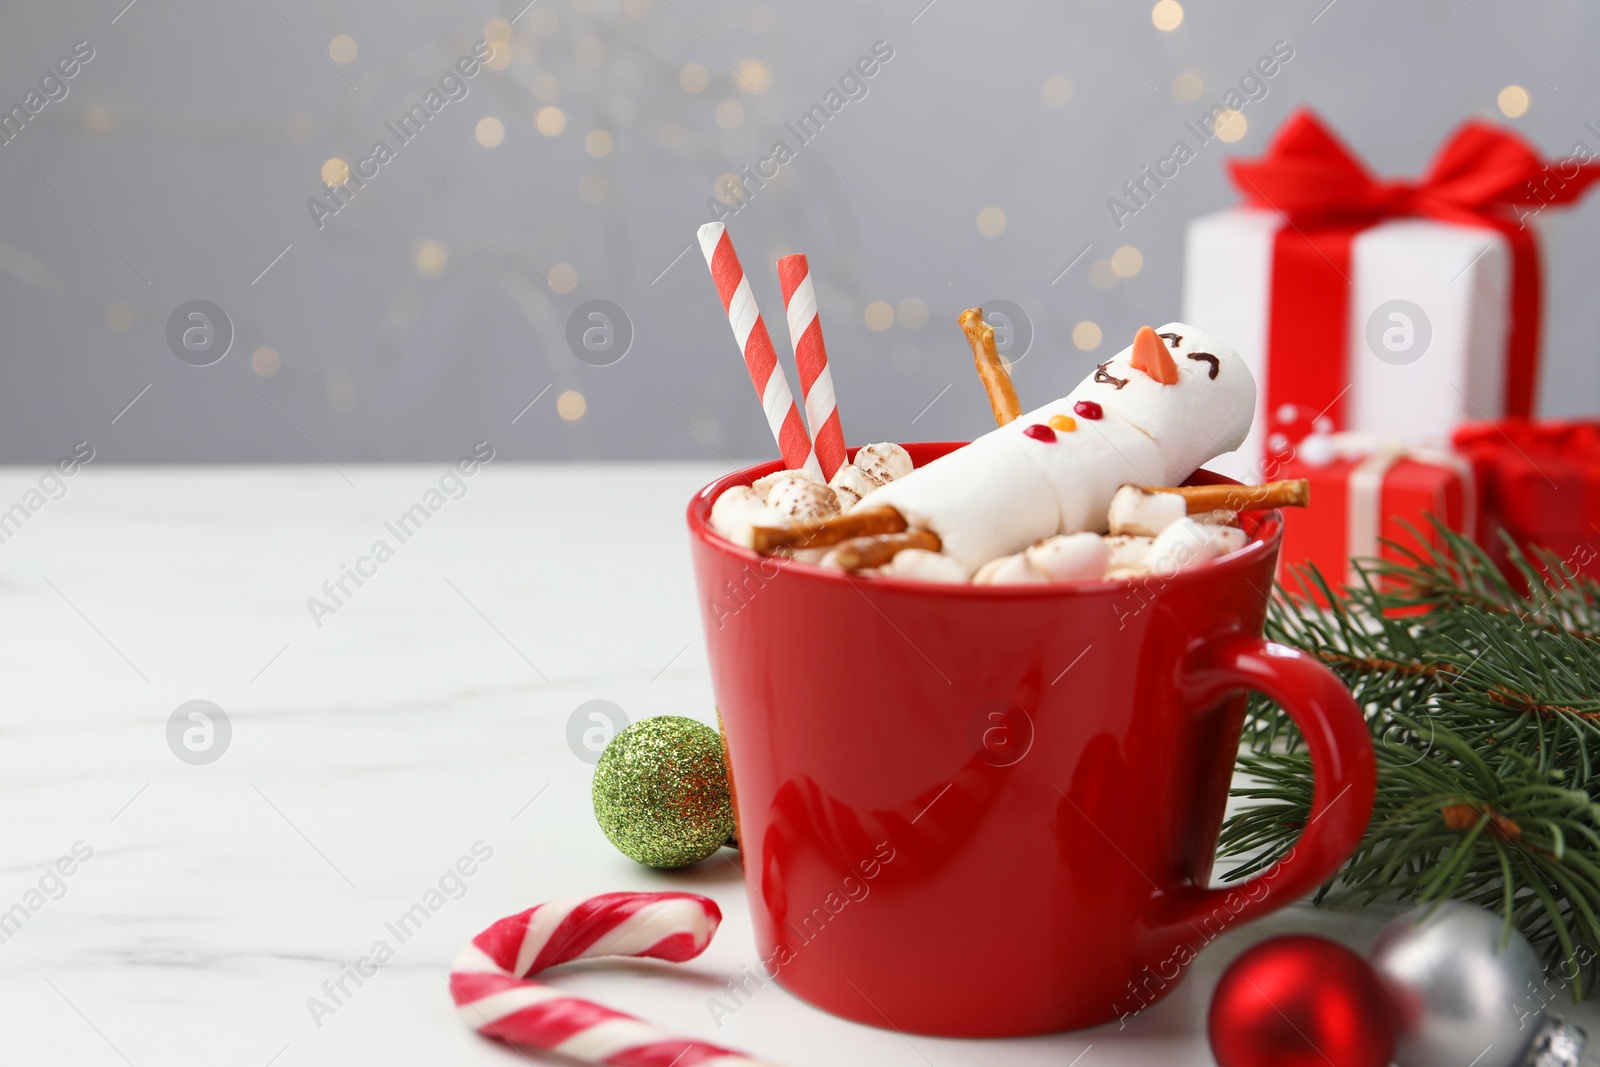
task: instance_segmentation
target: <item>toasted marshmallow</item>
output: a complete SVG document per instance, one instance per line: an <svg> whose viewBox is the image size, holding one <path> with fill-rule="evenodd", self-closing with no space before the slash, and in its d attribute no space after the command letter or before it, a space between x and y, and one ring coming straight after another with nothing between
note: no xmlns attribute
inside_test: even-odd
<svg viewBox="0 0 1600 1067"><path fill-rule="evenodd" d="M913 468L913 463L907 450L892 441L866 445L859 449L852 464L877 485L886 484L910 473Z"/></svg>
<svg viewBox="0 0 1600 1067"><path fill-rule="evenodd" d="M1133 485L1123 485L1113 495L1108 514L1110 532L1114 535L1158 536L1168 525L1187 515L1187 501L1178 494L1157 492Z"/></svg>
<svg viewBox="0 0 1600 1067"><path fill-rule="evenodd" d="M849 510L862 498L877 488L911 472L913 465L908 452L899 445L889 441L864 446L857 451L855 462L841 466L829 482L839 498L841 510Z"/></svg>
<svg viewBox="0 0 1600 1067"><path fill-rule="evenodd" d="M845 464L838 469L828 485L834 490L839 500L842 510L848 510L863 497L877 488L879 484L860 468L852 464Z"/></svg>
<svg viewBox="0 0 1600 1067"><path fill-rule="evenodd" d="M800 480L814 482L818 481L815 477L802 469L782 469L756 480L751 486L761 497L764 502L769 498L772 491L778 484L792 480Z"/></svg>
<svg viewBox="0 0 1600 1067"><path fill-rule="evenodd" d="M1111 554L1103 536L1089 532L1079 532L1047 538L1029 547L1023 554L1031 566L1048 580L1054 582L1098 580L1104 576Z"/></svg>
<svg viewBox="0 0 1600 1067"><path fill-rule="evenodd" d="M936 552L913 548L903 550L895 555L888 564L878 570L881 575L925 581L964 585L968 580L967 570L952 557Z"/></svg>
<svg viewBox="0 0 1600 1067"><path fill-rule="evenodd" d="M819 520L840 512L839 501L833 490L821 482L803 477L780 480L772 485L766 499L766 506L784 516L784 524L791 525Z"/></svg>

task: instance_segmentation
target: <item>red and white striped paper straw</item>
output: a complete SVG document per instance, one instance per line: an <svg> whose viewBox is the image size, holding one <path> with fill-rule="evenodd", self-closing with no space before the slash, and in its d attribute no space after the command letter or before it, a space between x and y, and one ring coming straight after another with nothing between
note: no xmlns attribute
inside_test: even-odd
<svg viewBox="0 0 1600 1067"><path fill-rule="evenodd" d="M777 263L790 337L795 351L807 423L813 435L813 447L825 479L830 479L846 461L846 445L839 416L807 258L802 253L782 257Z"/></svg>
<svg viewBox="0 0 1600 1067"><path fill-rule="evenodd" d="M714 222L699 227L698 238L717 290L786 467L806 470L821 479L822 473L789 386L737 255L722 223Z"/></svg>
<svg viewBox="0 0 1600 1067"><path fill-rule="evenodd" d="M619 1067L764 1067L759 1061L697 1039L675 1035L633 1017L527 979L549 967L577 959L614 955L657 958L682 963L705 950L722 919L716 903L704 897L680 892L612 893L590 898L576 897L543 904L492 924L458 955L451 968L450 987L461 1020L479 1033L517 1045L551 1051L586 1063Z"/></svg>

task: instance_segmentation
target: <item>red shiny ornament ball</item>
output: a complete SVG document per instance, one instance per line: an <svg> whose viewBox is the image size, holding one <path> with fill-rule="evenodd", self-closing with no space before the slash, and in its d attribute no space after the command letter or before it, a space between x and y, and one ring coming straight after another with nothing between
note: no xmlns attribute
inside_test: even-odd
<svg viewBox="0 0 1600 1067"><path fill-rule="evenodd" d="M1297 935L1276 938L1259 944L1241 955L1222 976L1211 1001L1208 1030L1212 1051L1220 1067L1388 1067L1396 1045L1396 1024L1390 1002L1377 975L1365 960L1340 944L1315 936Z"/></svg>

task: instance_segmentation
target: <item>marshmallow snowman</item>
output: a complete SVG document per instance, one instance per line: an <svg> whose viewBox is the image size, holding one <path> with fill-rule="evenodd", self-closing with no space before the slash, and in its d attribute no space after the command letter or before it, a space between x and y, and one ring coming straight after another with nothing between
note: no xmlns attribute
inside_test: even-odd
<svg viewBox="0 0 1600 1067"><path fill-rule="evenodd" d="M1106 531L1109 504L1122 484L1177 485L1203 463L1244 443L1256 405L1256 383L1250 370L1231 346L1185 323L1168 323L1155 332L1143 327L1135 343L1101 365L1069 393L866 495L858 508L894 507L912 527L931 530L940 537L944 552L973 572L991 559L1019 552L1036 541L1058 534Z"/></svg>

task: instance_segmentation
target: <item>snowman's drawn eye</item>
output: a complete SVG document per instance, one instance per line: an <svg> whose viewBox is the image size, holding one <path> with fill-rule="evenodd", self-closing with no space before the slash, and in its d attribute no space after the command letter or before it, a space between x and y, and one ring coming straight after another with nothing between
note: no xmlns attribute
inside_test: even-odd
<svg viewBox="0 0 1600 1067"><path fill-rule="evenodd" d="M1107 370L1110 361L1097 365L1095 375L1093 380L1095 383L1112 384L1118 391L1128 384L1128 379L1118 378L1112 375Z"/></svg>
<svg viewBox="0 0 1600 1067"><path fill-rule="evenodd" d="M1173 332L1164 332L1157 335L1167 340L1172 348L1176 348L1182 343L1182 336Z"/></svg>
<svg viewBox="0 0 1600 1067"><path fill-rule="evenodd" d="M1188 359L1207 362L1209 366L1208 379L1215 380L1218 376L1220 369L1220 361L1215 355L1203 352L1187 354Z"/></svg>

